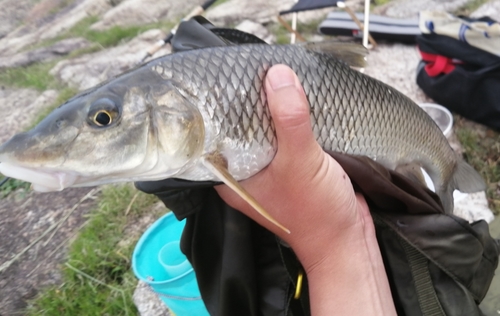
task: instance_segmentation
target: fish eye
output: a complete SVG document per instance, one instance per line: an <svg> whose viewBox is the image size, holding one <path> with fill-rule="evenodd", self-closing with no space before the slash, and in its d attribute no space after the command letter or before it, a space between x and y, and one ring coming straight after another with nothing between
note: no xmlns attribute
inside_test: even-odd
<svg viewBox="0 0 500 316"><path fill-rule="evenodd" d="M112 123L113 120L111 114L104 110L103 110L96 112L93 119L95 124L99 126L106 126Z"/></svg>
<svg viewBox="0 0 500 316"><path fill-rule="evenodd" d="M117 121L119 117L120 113L119 108L113 100L109 98L100 98L92 103L89 109L88 116L88 122L91 126L100 127L105 127L109 126Z"/></svg>

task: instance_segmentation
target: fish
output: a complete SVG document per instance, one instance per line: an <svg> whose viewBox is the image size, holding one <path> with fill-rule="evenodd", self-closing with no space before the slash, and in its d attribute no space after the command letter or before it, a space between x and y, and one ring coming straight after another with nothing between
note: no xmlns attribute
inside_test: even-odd
<svg viewBox="0 0 500 316"><path fill-rule="evenodd" d="M391 169L409 171L410 178L423 179L419 173L420 167L428 173L447 213L453 210L453 191L474 192L485 190L485 182L477 172L453 151L438 126L417 104L395 89L352 68L364 64L366 52L348 45L343 46L323 42L298 45L278 45L256 44L201 48L163 56L78 94L57 108L30 131L16 135L0 147L0 172L4 175L31 182L35 191L56 191L64 188L133 181L147 181L174 178L197 181L222 181L230 186L268 219L286 231L290 231L274 220L237 182L251 177L263 169L272 161L278 146L273 122L268 108L263 84L267 70L275 64L286 64L296 72L310 104L310 114L314 136L323 149L368 157Z"/></svg>

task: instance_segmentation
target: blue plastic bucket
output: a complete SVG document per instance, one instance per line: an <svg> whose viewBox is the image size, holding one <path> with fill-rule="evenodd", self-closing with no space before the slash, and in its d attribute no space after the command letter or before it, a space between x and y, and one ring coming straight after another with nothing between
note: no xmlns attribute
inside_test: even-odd
<svg viewBox="0 0 500 316"><path fill-rule="evenodd" d="M132 260L132 268L137 278L147 283L166 305L177 316L191 315L198 316L209 315L203 302L200 294L194 271L184 254L180 251L179 242L181 235L185 225L185 220L179 221L174 217L173 213L167 213L146 230L139 240L134 250Z"/></svg>

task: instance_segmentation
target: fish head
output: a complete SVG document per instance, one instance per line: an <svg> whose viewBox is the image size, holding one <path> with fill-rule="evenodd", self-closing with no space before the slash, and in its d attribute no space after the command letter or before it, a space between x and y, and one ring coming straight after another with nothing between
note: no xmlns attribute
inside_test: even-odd
<svg viewBox="0 0 500 316"><path fill-rule="evenodd" d="M204 131L203 119L197 108L182 95L172 82L162 79L146 69L123 75L82 93L74 97L56 109L30 131L16 135L0 147L0 172L5 175L33 183L33 189L40 191L55 191L74 186L88 186L115 182L156 180L171 177L180 172L200 155L203 147Z"/></svg>

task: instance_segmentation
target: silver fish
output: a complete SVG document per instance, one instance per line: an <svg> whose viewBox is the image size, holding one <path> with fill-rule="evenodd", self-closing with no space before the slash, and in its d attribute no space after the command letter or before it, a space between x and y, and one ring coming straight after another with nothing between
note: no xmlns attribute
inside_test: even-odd
<svg viewBox="0 0 500 316"><path fill-rule="evenodd" d="M391 170L413 164L422 167L430 176L447 212L453 211L452 193L454 189L469 193L484 190L485 184L481 176L453 152L443 134L430 117L413 102L395 89L355 70L330 53L338 50L325 43L316 44L275 46L269 45L248 45L208 48L173 54L155 60L77 95L55 110L31 131L17 135L0 147L0 173L31 182L34 189L40 191L61 190L67 187L88 186L114 182L157 180L173 177L191 180L220 180L237 187L237 180L246 179L263 169L274 157L277 147L274 128L263 88L263 81L267 70L274 64L286 64L296 72L303 86L311 107L311 119L316 139L324 149L371 157ZM353 54L356 65L364 56L358 52Z"/></svg>

